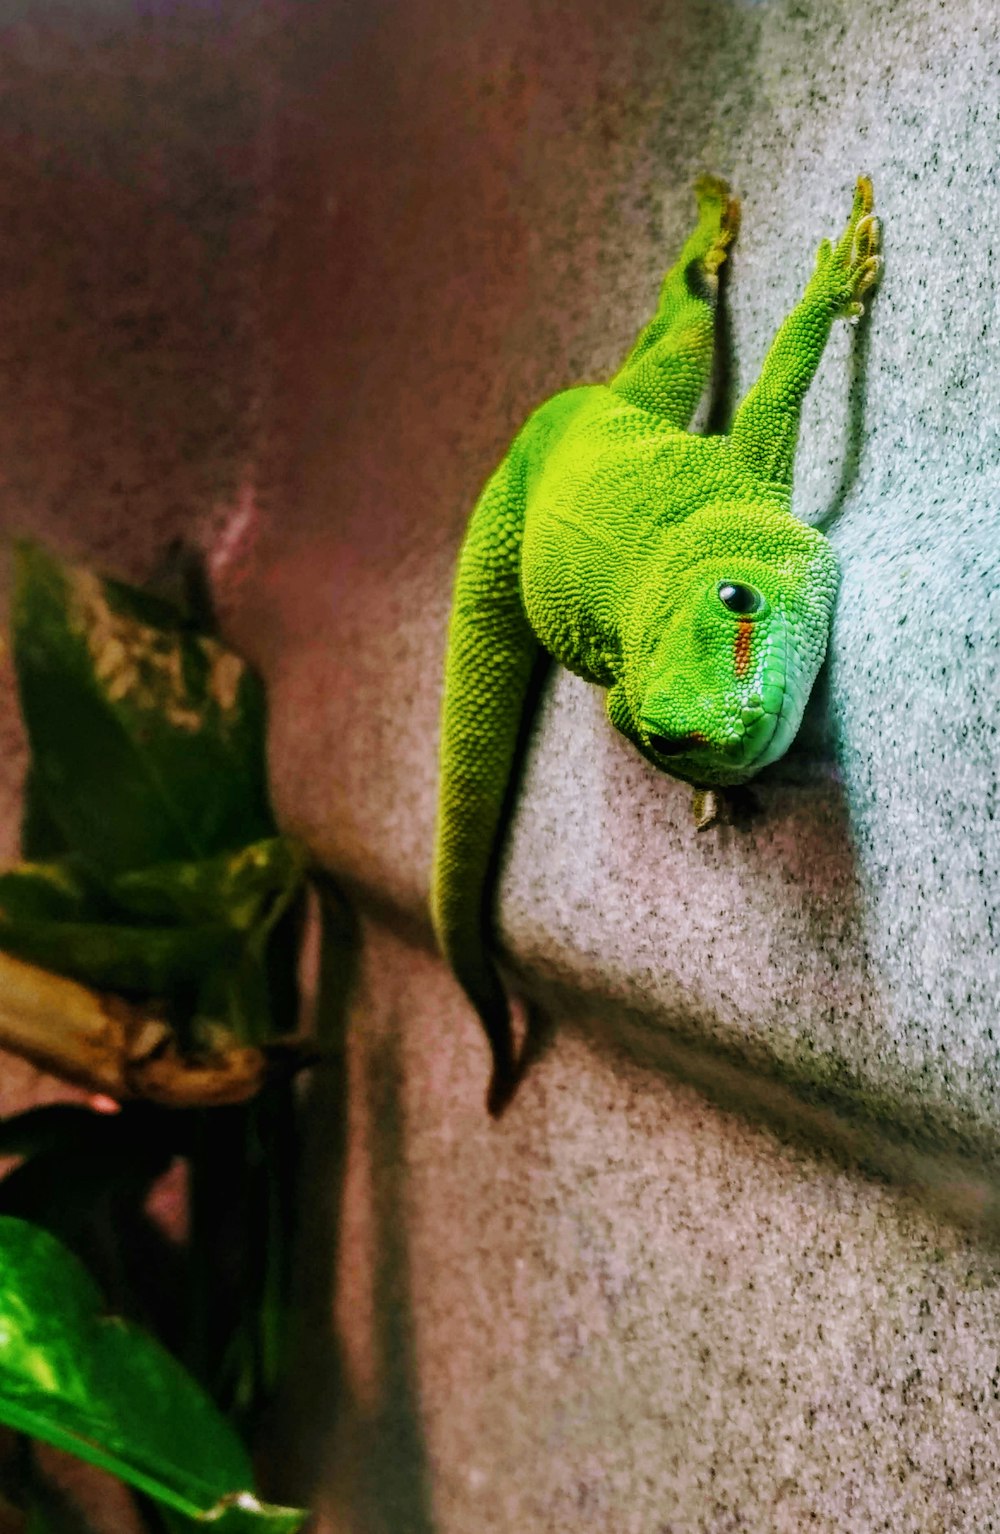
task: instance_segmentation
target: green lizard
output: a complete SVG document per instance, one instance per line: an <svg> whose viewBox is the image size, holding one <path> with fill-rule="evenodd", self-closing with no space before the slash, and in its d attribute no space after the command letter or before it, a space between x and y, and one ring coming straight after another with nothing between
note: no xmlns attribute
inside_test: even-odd
<svg viewBox="0 0 1000 1534"><path fill-rule="evenodd" d="M835 554L822 534L791 515L791 480L801 406L835 318L861 315L863 297L877 279L879 234L870 180L859 178L850 219L838 244L824 240L802 298L779 329L758 379L738 408L728 436L697 436L686 430L711 372L719 270L738 228L739 206L723 180L706 176L697 182L698 223L662 284L658 307L611 382L561 391L532 414L483 491L472 515L459 559L449 632L431 909L439 946L485 1025L494 1058L489 1106L498 1113L517 1075L507 998L489 950L492 886L504 808L535 663L544 651L585 679L606 688L610 722L656 767L695 786L697 816L714 787L741 784L786 752L825 652L838 579Z"/></svg>

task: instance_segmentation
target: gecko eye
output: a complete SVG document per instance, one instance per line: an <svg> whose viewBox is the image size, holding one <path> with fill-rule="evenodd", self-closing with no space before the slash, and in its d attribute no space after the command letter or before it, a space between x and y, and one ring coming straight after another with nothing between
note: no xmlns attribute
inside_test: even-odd
<svg viewBox="0 0 1000 1534"><path fill-rule="evenodd" d="M732 613L741 616L746 616L760 611L764 605L764 599L758 591L745 585L727 582L722 582L718 588L718 596L723 605Z"/></svg>

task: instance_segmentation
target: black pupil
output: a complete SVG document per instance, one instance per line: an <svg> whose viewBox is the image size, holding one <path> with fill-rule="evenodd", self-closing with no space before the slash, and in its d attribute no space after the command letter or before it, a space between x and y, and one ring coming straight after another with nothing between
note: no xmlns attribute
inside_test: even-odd
<svg viewBox="0 0 1000 1534"><path fill-rule="evenodd" d="M724 583L719 587L718 596L725 607L733 613L746 614L756 611L760 605L761 601L758 593L751 588L743 585L728 583Z"/></svg>

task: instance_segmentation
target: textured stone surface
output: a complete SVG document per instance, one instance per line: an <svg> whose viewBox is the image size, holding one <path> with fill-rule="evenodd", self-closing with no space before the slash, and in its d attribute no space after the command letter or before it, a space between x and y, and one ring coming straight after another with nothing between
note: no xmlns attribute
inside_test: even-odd
<svg viewBox="0 0 1000 1534"><path fill-rule="evenodd" d="M791 1148L573 1032L546 1055L499 1126L486 1120L471 1084L483 1072L484 1047L455 990L432 959L375 930L369 936L350 1056L350 1147L341 1224L343 1268L336 1293L314 1282L303 1318L304 1340L280 1457L286 1477L321 1513L316 1534L565 1534L667 1534L928 1533L995 1529L1000 1417L1000 1273L996 1259L914 1201ZM312 1175L326 1196L335 1171L336 1086L319 1078L311 1103ZM339 1378L340 1419L329 1403L330 1379ZM327 1336L333 1316L340 1354Z"/></svg>

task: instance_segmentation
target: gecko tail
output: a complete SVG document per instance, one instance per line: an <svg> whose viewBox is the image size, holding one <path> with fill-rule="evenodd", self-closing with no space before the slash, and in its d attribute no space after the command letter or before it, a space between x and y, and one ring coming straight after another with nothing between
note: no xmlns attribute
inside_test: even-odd
<svg viewBox="0 0 1000 1534"><path fill-rule="evenodd" d="M488 483L472 515L459 560L448 640L440 760L440 779L432 881L432 917L439 948L477 1011L492 1051L492 1075L486 1102L495 1117L511 1099L520 1077L508 998L491 952L494 895L503 835L509 813L511 792L540 653L521 603L519 574L524 498L523 474L515 457L508 456Z"/></svg>
<svg viewBox="0 0 1000 1534"><path fill-rule="evenodd" d="M523 1055L516 1053L509 1001L504 997L503 1015L489 1018L480 1012L491 1050L491 1071L486 1094L486 1107L490 1116L498 1120L514 1097L523 1074Z"/></svg>

